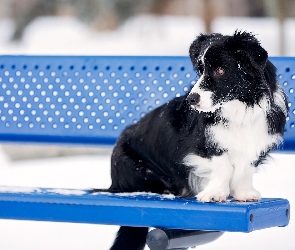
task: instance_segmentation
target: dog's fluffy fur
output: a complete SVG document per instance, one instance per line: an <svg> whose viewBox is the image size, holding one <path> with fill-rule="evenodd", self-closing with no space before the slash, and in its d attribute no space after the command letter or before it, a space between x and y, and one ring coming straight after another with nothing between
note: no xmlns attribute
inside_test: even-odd
<svg viewBox="0 0 295 250"><path fill-rule="evenodd" d="M178 196L195 196L200 202L225 201L229 195L238 201L260 200L260 193L252 186L252 176L256 167L260 165L266 157L270 150L276 147L281 143L288 109L285 95L277 82L275 66L268 60L268 55L254 36L250 33L236 31L233 36L224 36L220 34L199 35L190 47L190 57L194 67L198 71L199 79L190 92L167 103L157 108L145 116L137 123L126 128L121 135L113 151L111 162L111 170L112 184L109 190L113 192L130 192L139 191L161 193L171 193ZM143 249L147 232L147 228L137 228L121 227L118 233L116 241L111 249L121 249L128 250Z"/></svg>

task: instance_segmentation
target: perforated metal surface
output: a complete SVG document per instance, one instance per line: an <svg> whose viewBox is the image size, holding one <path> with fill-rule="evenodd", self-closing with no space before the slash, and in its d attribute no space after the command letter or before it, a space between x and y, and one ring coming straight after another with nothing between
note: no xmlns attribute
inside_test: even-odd
<svg viewBox="0 0 295 250"><path fill-rule="evenodd" d="M295 57L275 57L270 59L277 68L278 78L286 93L288 97L289 115L287 119L287 123L285 129L284 141L284 145L283 150L295 151Z"/></svg>
<svg viewBox="0 0 295 250"><path fill-rule="evenodd" d="M1 56L0 61L0 140L18 141L61 142L112 144L127 125L136 122L147 112L177 96L184 94L196 82L196 75L188 57L107 57L33 56ZM285 149L295 149L294 143L295 133L295 102L294 98L295 68L295 58L270 58L278 69L278 77L289 97L290 114L286 128L285 143Z"/></svg>
<svg viewBox="0 0 295 250"><path fill-rule="evenodd" d="M74 57L38 57L16 56L1 56L0 61L0 139L5 140L20 140L101 143L113 143L124 127L139 120L144 114L176 96L182 95L194 81L195 77L189 58L179 57Z"/></svg>

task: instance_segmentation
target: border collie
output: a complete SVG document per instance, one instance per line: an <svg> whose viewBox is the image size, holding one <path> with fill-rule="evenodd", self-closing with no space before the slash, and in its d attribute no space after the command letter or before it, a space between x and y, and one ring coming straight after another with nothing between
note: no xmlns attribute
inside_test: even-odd
<svg viewBox="0 0 295 250"><path fill-rule="evenodd" d="M260 193L252 186L252 176L256 167L260 165L267 156L270 150L274 149L281 143L288 110L286 96L282 90L276 78L276 70L274 66L268 59L268 54L260 45L259 41L250 33L237 31L231 36L224 36L220 34L199 35L190 47L189 53L192 63L198 74L198 80L190 92L183 96L174 99L150 112L137 123L126 128L119 138L114 148L111 160L111 174L112 182L109 192L133 192L137 191L162 193L171 193L177 196L186 197L194 197L201 202L223 202L230 196L239 201L255 201L260 199ZM119 231L112 249L137 250L143 249L148 229L122 226Z"/></svg>

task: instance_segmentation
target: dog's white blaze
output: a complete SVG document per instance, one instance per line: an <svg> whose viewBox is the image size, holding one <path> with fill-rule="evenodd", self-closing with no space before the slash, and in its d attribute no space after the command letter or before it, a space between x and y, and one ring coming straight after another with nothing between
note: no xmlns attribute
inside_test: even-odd
<svg viewBox="0 0 295 250"><path fill-rule="evenodd" d="M211 46L209 45L204 51L201 57L201 62L202 60L203 65L205 65L205 56L207 52Z"/></svg>
<svg viewBox="0 0 295 250"><path fill-rule="evenodd" d="M208 140L212 143L216 143L227 151L220 156L215 156L210 159L205 158L192 154L188 154L183 161L185 165L194 167L193 174L190 178L197 176L207 179L202 187L203 191L196 196L200 201L209 201L213 198L215 200L224 200L224 194L226 189L224 183L228 181L230 192L236 199L241 200L260 199L260 193L254 189L252 182L252 176L255 170L252 164L257 159L259 155L271 145L280 143L281 139L281 135L269 135L266 116L266 112L270 108L268 98L263 98L258 105L254 105L254 107L248 107L243 103L237 100L230 101L224 104L221 109L222 116L228 120L227 124L220 123L216 125L209 127L206 134ZM284 97L280 89L274 94L274 100L277 105L284 108ZM191 187L195 190L194 181L190 180ZM223 190L221 193L216 188L214 191L213 187Z"/></svg>
<svg viewBox="0 0 295 250"><path fill-rule="evenodd" d="M205 91L200 88L200 84L204 81L204 74L200 76L200 77L192 89L191 88L190 94L195 93L200 95L200 100L198 104L198 106L192 106L192 108L199 110L197 111L208 112L213 112L220 107L220 104L214 106L212 100L213 99L212 96L213 93L209 91ZM205 55L210 47L211 46L207 47L200 58L205 68Z"/></svg>

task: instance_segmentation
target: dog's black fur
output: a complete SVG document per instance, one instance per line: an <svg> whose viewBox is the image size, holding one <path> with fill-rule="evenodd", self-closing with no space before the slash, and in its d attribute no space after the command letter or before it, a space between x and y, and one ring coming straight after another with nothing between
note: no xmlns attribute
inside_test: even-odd
<svg viewBox="0 0 295 250"><path fill-rule="evenodd" d="M185 156L189 154L194 154L208 160L223 154L229 150L208 138L208 127L213 127L222 124L227 127L230 122L222 114L221 108L208 112L198 112L199 95L194 93L188 93L183 96L174 99L150 112L137 123L126 128L119 138L114 148L111 160L111 174L112 182L109 192L152 192L161 194L168 193L183 197L188 196L196 196L200 190L193 189L189 182L189 177L194 168L183 163ZM221 34L203 35L198 36L191 46L189 51L192 62L200 77L203 75L204 81L200 83L200 88L213 93L213 104L225 103L236 99L250 108L255 105L259 105L261 98L266 97L270 107L267 111L266 117L269 135L277 134L281 137L283 133L285 124L287 104L284 94L282 94L284 108L277 103L274 94L278 89L275 68L269 60L267 53L252 34L244 32L237 32L232 36L222 36ZM144 248L148 228L141 228L121 227L111 250L140 250ZM252 162L253 166L258 166L272 148L276 147L280 140L266 146ZM206 59L210 62L207 66L202 64L201 57L206 52ZM210 45L210 53L206 51ZM219 66L223 67L221 72Z"/></svg>

